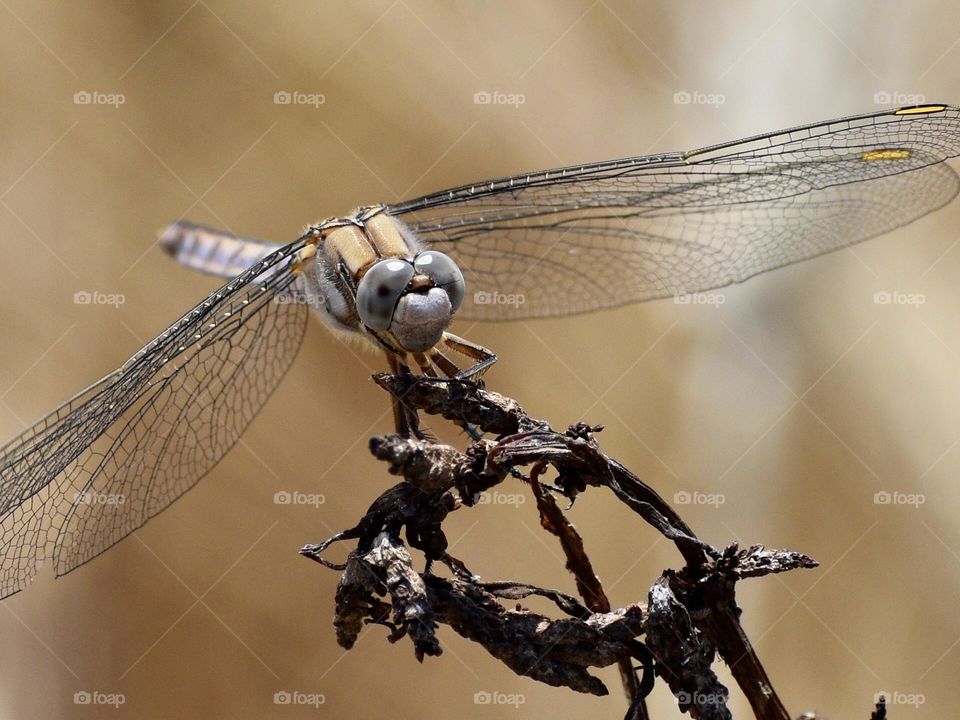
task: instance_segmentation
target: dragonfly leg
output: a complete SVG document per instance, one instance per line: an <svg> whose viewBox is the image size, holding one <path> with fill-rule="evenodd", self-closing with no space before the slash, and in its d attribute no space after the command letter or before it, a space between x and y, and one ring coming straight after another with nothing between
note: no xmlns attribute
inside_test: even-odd
<svg viewBox="0 0 960 720"><path fill-rule="evenodd" d="M444 332L441 342L449 348L475 361L473 365L465 370L458 372L454 377L461 380L468 379L480 379L485 372L497 361L497 356L490 350L480 345L473 343L451 333Z"/></svg>
<svg viewBox="0 0 960 720"><path fill-rule="evenodd" d="M497 359L496 355L484 347L449 333L444 333L441 341L443 345L460 354L473 360L474 364L463 371L436 346L426 353L412 353L413 359L422 376L437 377L441 374L455 380L479 380L482 375ZM417 414L404 404L401 398L395 396L391 398L395 427L398 434L408 437L414 436L420 439L426 439L427 435L420 429ZM406 356L385 347L384 350L391 373L397 375L403 372L410 372ZM482 439L482 433L470 423L456 423L474 440Z"/></svg>
<svg viewBox="0 0 960 720"><path fill-rule="evenodd" d="M407 407L399 397L392 395L391 397L394 422L397 434L406 437L414 436L420 439L426 439L419 427L419 423L416 412ZM410 372L404 358L400 357L393 352L385 351L391 374L398 375L405 371Z"/></svg>
<svg viewBox="0 0 960 720"><path fill-rule="evenodd" d="M459 367L435 347L429 351L429 359L442 373L448 377L454 377L461 372Z"/></svg>
<svg viewBox="0 0 960 720"><path fill-rule="evenodd" d="M465 379L463 371L436 347L434 347L428 353L429 361L433 363L441 372L449 378L458 380ZM483 433L469 423L461 421L456 423L460 427L475 441L479 440L483 437ZM477 346L473 346L491 356L495 361L495 356L484 348ZM458 340L456 336L451 336ZM469 368L468 372L473 368Z"/></svg>
<svg viewBox="0 0 960 720"><path fill-rule="evenodd" d="M432 359L422 353L413 353L414 359L422 374L426 376L434 377L438 376L432 364Z"/></svg>

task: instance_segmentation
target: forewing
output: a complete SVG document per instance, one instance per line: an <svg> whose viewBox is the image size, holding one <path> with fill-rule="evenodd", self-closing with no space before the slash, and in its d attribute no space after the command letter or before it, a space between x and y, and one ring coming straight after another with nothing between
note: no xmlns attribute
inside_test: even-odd
<svg viewBox="0 0 960 720"><path fill-rule="evenodd" d="M958 175L942 161L960 154L960 111L940 105L924 112L890 111L841 119L689 152L626 159L517 176L460 187L389 207L387 211L408 223L428 246L454 256L468 283L468 298L459 312L465 318L492 320L564 315L627 303L709 290L870 238L905 224L946 204L958 193Z"/></svg>
<svg viewBox="0 0 960 720"><path fill-rule="evenodd" d="M307 310L290 291L298 276L292 271L291 259L304 243L303 238L269 256L209 296L143 348L120 369L92 385L0 449L0 598L16 592L28 583L41 563L51 558L58 576L94 557L142 525L196 483L230 449L276 387L295 357L304 333Z"/></svg>

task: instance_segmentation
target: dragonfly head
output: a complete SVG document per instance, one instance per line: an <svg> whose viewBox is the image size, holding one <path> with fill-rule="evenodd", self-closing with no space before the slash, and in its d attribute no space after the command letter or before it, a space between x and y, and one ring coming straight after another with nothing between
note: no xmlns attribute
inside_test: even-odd
<svg viewBox="0 0 960 720"><path fill-rule="evenodd" d="M389 258L381 260L371 266L362 277L357 287L356 302L358 315L365 326L375 332L389 331L404 350L411 352L425 352L438 343L464 298L464 280L461 272L452 259L439 251L428 250L417 254L412 260L401 258Z"/></svg>

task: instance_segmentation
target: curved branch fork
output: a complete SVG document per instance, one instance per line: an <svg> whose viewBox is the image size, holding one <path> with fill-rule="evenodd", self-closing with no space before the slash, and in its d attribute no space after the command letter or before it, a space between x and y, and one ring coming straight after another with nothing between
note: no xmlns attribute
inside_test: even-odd
<svg viewBox="0 0 960 720"><path fill-rule="evenodd" d="M484 389L480 384L455 379L379 374L373 379L396 399L415 420L418 412L441 416L477 434L475 428L496 438L475 440L463 451L431 440L391 435L371 439L370 452L404 480L377 497L359 523L319 544L305 546L300 553L342 573L337 590L335 624L339 644L350 649L367 623L387 626L391 642L409 636L417 659L442 653L435 629L442 623L480 645L519 675L599 696L608 693L603 683L588 668L617 664L630 703L627 718L647 718L644 702L658 675L675 694L680 708L695 718L711 720L732 717L727 706L728 692L711 669L717 655L726 662L758 719L790 720L741 625L734 593L737 580L818 565L814 560L797 552L731 545L721 551L702 541L658 493L601 450L594 436L603 428L580 423L558 433L545 422L529 417L515 401ZM463 561L450 555L442 523L451 512L472 507L480 494L501 483L518 479L531 487L543 529L557 537L581 599L521 582L480 582ZM570 503L589 488L606 488L654 529L675 544L685 564L678 570L667 570L651 584L645 602L613 609L587 555L585 544L555 498L561 494ZM562 614L554 619L522 607L521 601L534 595L550 600ZM356 540L344 564L331 563L323 554L333 543ZM420 550L427 560L423 572L418 572L409 548ZM449 578L433 573L437 563L447 567ZM639 661L643 673L638 678L633 661ZM552 473L549 484L540 477Z"/></svg>

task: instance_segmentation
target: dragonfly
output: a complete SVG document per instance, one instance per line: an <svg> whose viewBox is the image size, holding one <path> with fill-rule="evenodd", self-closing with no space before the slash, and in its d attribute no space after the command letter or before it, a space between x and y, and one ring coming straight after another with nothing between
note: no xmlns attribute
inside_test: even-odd
<svg viewBox="0 0 960 720"><path fill-rule="evenodd" d="M189 267L229 279L153 339L115 371L90 385L0 448L0 599L24 588L45 562L60 576L94 558L144 524L198 482L230 450L280 382L299 350L311 310L335 333L364 340L386 356L390 369L457 378L478 378L497 359L494 353L447 330L455 317L489 322L562 316L715 289L886 233L944 206L957 195L960 179L945 161L960 154L960 108L930 104L852 116L697 149L626 158L521 174L465 185L394 204L373 205L308 226L302 236L287 244L269 243L186 222L173 223L159 239L171 255Z"/></svg>

